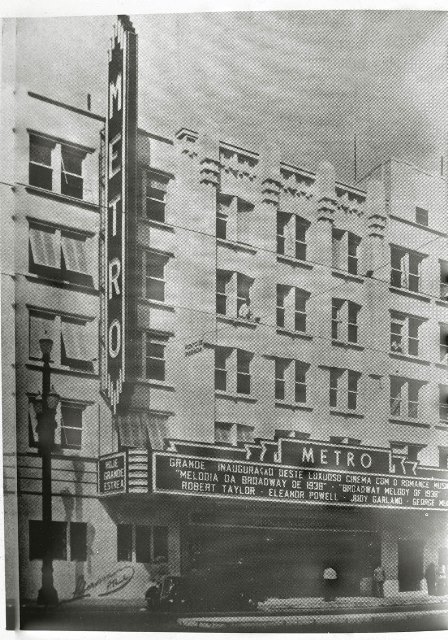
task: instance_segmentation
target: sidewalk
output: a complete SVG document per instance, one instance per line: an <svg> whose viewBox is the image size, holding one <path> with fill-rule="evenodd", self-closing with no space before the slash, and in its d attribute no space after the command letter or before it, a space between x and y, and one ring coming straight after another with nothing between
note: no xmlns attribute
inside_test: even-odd
<svg viewBox="0 0 448 640"><path fill-rule="evenodd" d="M409 592L381 598L367 596L341 597L327 603L320 597L291 598L287 599L269 598L265 601L259 603L256 611L249 613L242 612L242 616L259 616L292 615L296 613L312 613L316 614L348 612L371 612L389 610L418 610L448 609L448 595L440 596L430 596L422 592ZM73 600L62 600L57 607L58 610L64 609L77 610L85 609L138 611L145 607L145 598L137 599L87 597ZM36 601L22 603L22 608L36 608ZM222 616L230 615L234 612L226 613ZM210 615L209 611L203 615Z"/></svg>

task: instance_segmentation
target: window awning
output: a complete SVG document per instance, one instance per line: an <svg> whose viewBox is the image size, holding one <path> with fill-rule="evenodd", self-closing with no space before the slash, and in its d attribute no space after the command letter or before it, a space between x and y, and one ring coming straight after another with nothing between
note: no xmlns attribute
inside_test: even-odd
<svg viewBox="0 0 448 640"><path fill-rule="evenodd" d="M69 271L85 274L89 274L87 262L86 249L86 240L82 238L77 238L72 236L68 236L64 234L61 238L62 251L63 253L66 269Z"/></svg>
<svg viewBox="0 0 448 640"><path fill-rule="evenodd" d="M60 253L55 231L31 227L30 230L30 239L32 256L34 264L59 269L60 267Z"/></svg>
<svg viewBox="0 0 448 640"><path fill-rule="evenodd" d="M74 360L89 361L93 361L94 345L94 341L93 337L85 324L78 323L62 320L62 336L66 358Z"/></svg>
<svg viewBox="0 0 448 640"><path fill-rule="evenodd" d="M164 440L167 436L167 415L144 412L136 412L127 414L122 416L118 414L115 418L115 426L119 435L121 447L127 447L141 449L151 448L156 449L162 449Z"/></svg>

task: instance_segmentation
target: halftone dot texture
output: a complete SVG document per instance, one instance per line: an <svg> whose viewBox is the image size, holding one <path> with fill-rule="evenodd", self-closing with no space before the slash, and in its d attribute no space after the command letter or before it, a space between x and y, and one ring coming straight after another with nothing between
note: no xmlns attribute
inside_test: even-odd
<svg viewBox="0 0 448 640"><path fill-rule="evenodd" d="M143 604L147 586L172 574L188 581L186 612L249 609L249 596L263 615L313 611L335 613L341 609L381 610L413 597L419 603L440 602L447 588L436 574L435 594L425 577L428 565L448 563L446 512L432 510L430 501L415 508L337 506L331 503L331 485L317 482L315 504L268 501L216 497L208 487L206 497L151 494L151 449L161 450L169 439L197 443L197 455L208 455L201 443L227 446L229 459L251 442L285 439L324 441L331 446L383 448L428 467L446 469L448 447L447 310L448 257L446 235L446 165L446 15L434 12L245 12L131 16L138 35L138 180L135 209L137 256L132 292L137 308L126 346L134 355L126 407L114 418L105 399L104 312L106 257L104 246L106 213L103 127L107 100L107 55L115 17L17 20L14 113L16 172L7 178L17 192L9 192L15 253L7 267L16 277L9 290L15 336L6 333L11 349L4 349L4 372L16 367L16 386L5 401L4 453L17 458L19 515L15 517L12 467L6 492L6 522L19 520L20 590L23 603L35 600L40 585L42 550L37 532L41 517L41 460L37 453L36 395L42 388L39 338L52 337L52 382L60 396L52 467L54 580L62 602L86 596L113 603L115 598ZM121 450L126 458L109 469L126 478L128 494L97 497L97 460ZM374 569L384 567L384 600L375 589ZM357 178L369 177L354 184L354 135L357 139ZM324 570L331 567L337 576L332 585L324 583ZM198 484L204 480L192 469L183 479ZM383 163L390 155L406 159ZM190 355L186 345L200 344Z"/></svg>

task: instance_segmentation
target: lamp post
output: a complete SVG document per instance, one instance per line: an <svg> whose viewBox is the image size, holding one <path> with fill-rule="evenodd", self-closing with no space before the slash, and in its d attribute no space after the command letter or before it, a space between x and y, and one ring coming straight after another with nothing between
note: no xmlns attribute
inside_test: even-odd
<svg viewBox="0 0 448 640"><path fill-rule="evenodd" d="M42 566L42 585L38 594L37 603L45 606L58 604L58 595L53 582L53 570L51 540L52 536L52 502L51 457L54 446L54 437L56 425L55 414L60 398L50 383L51 379L50 358L53 341L47 337L43 337L39 342L42 354L43 365L42 374L42 395L35 398L34 404L37 416L38 451L42 458L42 518L43 526L42 533L44 537L44 550Z"/></svg>

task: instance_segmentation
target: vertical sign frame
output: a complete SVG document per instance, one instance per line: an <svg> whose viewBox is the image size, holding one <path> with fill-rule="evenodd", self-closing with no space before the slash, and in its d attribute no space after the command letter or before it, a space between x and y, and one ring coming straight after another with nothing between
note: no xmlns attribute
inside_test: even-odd
<svg viewBox="0 0 448 640"><path fill-rule="evenodd" d="M133 306L132 279L135 262L136 167L137 109L137 36L128 16L118 16L118 22L114 30L114 36L109 54L108 73L108 102L105 132L106 161L105 166L105 206L106 210L105 231L105 317L104 332L106 379L106 391L113 413L117 411L127 378L130 359L128 352L130 323Z"/></svg>

